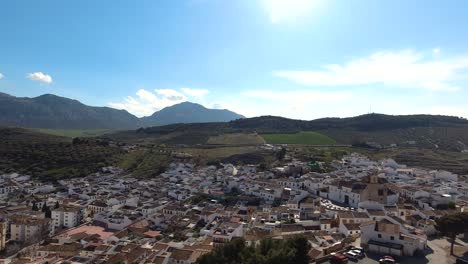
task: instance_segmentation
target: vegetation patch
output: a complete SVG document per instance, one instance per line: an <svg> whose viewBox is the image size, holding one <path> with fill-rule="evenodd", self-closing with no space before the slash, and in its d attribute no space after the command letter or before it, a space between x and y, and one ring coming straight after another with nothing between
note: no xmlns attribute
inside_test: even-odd
<svg viewBox="0 0 468 264"><path fill-rule="evenodd" d="M31 175L43 180L56 180L75 177L83 177L98 171L103 167L115 164L122 152L118 147L109 146L106 142L94 140L84 140L71 142L68 138L44 134L29 130L23 129L0 129L0 172L16 172Z"/></svg>
<svg viewBox="0 0 468 264"><path fill-rule="evenodd" d="M158 148L142 148L137 150L129 152L122 156L119 166L126 172L131 173L135 177L153 177L157 176L166 170L172 159L169 153L164 152L160 152Z"/></svg>
<svg viewBox="0 0 468 264"><path fill-rule="evenodd" d="M59 136L67 137L71 138L80 137L95 137L103 135L109 133L115 132L115 130L105 129L44 129L40 128L42 129L34 129L42 133Z"/></svg>
<svg viewBox="0 0 468 264"><path fill-rule="evenodd" d="M266 142L270 144L293 144L316 145L332 145L337 144L335 140L327 136L317 132L309 131L301 131L303 132L283 134L282 133L274 134L263 134L261 135Z"/></svg>
<svg viewBox="0 0 468 264"><path fill-rule="evenodd" d="M233 133L231 134L223 134L215 136L210 137L207 142L207 144L226 145L256 145L263 144L266 142L265 141L262 137L255 133Z"/></svg>
<svg viewBox="0 0 468 264"><path fill-rule="evenodd" d="M311 248L306 238L301 236L296 236L286 239L279 240L267 239L263 239L257 244L253 243L252 245L248 246L243 238L236 239L222 246L216 248L211 252L200 257L196 263L201 264L224 263L228 264L241 263L246 263L269 264L273 263L292 264L307 264L310 260L308 253Z"/></svg>

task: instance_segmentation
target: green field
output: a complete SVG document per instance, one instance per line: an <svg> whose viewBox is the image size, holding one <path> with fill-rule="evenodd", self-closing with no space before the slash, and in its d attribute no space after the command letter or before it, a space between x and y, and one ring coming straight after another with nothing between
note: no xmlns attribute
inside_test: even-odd
<svg viewBox="0 0 468 264"><path fill-rule="evenodd" d="M268 144L294 144L315 145L332 145L337 144L335 140L327 136L317 132L307 131L303 131L298 133L286 134L263 134L261 135Z"/></svg>
<svg viewBox="0 0 468 264"><path fill-rule="evenodd" d="M255 133L233 133L231 134L224 134L216 136L212 136L208 139L207 144L222 145L257 145L264 144L265 142L263 138L257 134Z"/></svg>
<svg viewBox="0 0 468 264"><path fill-rule="evenodd" d="M242 147L228 147L206 148L189 148L181 149L181 152L185 152L190 154L196 157L204 158L205 159L210 160L229 157L230 156L240 154L251 153L255 152L257 148L253 146L244 146Z"/></svg>
<svg viewBox="0 0 468 264"><path fill-rule="evenodd" d="M94 137L102 135L108 133L115 132L115 130L105 129L34 129L42 133L48 134L73 138L78 137Z"/></svg>

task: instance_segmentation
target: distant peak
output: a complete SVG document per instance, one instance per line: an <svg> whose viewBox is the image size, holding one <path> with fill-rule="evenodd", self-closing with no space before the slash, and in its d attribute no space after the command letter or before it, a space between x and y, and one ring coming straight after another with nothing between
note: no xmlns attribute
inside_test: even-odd
<svg viewBox="0 0 468 264"><path fill-rule="evenodd" d="M197 106L204 107L204 106L200 104L187 101L184 102L182 102L171 106Z"/></svg>
<svg viewBox="0 0 468 264"><path fill-rule="evenodd" d="M37 98L56 98L61 97L53 94L44 94L36 97Z"/></svg>
<svg viewBox="0 0 468 264"><path fill-rule="evenodd" d="M10 95L5 93L0 92L0 97L14 97Z"/></svg>

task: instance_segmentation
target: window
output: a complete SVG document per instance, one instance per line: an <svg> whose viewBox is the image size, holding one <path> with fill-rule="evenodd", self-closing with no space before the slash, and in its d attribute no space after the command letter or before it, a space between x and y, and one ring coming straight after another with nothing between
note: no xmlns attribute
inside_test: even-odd
<svg viewBox="0 0 468 264"><path fill-rule="evenodd" d="M378 238L382 238L382 235L380 234L378 234Z"/></svg>
<svg viewBox="0 0 468 264"><path fill-rule="evenodd" d="M390 240L394 240L394 236L392 236L391 235Z"/></svg>
<svg viewBox="0 0 468 264"><path fill-rule="evenodd" d="M384 194L384 193L383 189L379 189L378 191L378 195L381 196L385 195Z"/></svg>

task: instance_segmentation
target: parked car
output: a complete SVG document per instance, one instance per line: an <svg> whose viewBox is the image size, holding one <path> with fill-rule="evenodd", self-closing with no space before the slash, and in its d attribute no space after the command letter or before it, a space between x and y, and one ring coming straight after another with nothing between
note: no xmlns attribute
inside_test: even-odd
<svg viewBox="0 0 468 264"><path fill-rule="evenodd" d="M361 252L364 252L364 249L361 247L354 247L354 246L350 249L353 250L357 250Z"/></svg>
<svg viewBox="0 0 468 264"><path fill-rule="evenodd" d="M392 258L381 258L383 259L379 259L379 263L382 264L393 264L397 262Z"/></svg>
<svg viewBox="0 0 468 264"><path fill-rule="evenodd" d="M352 251L349 251L344 254L347 258L348 258L352 260L359 260L360 256L356 253Z"/></svg>
<svg viewBox="0 0 468 264"><path fill-rule="evenodd" d="M349 251L352 252L358 255L359 258L364 258L365 256L364 252L356 249L353 249Z"/></svg>

